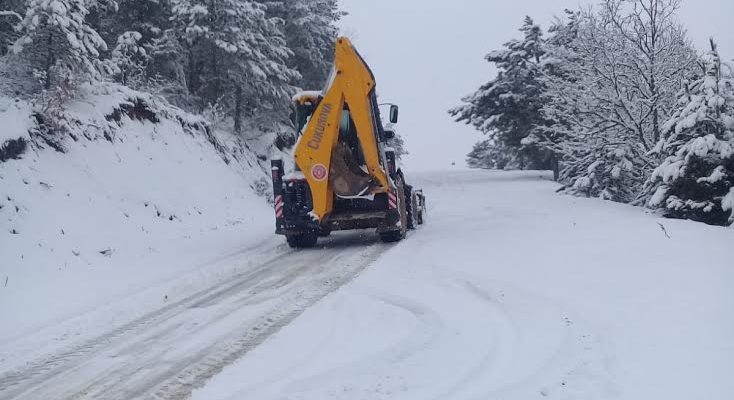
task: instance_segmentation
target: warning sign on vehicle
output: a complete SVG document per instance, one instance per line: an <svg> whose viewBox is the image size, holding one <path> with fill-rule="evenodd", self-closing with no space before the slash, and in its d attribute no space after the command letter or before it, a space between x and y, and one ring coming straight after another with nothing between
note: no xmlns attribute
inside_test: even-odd
<svg viewBox="0 0 734 400"><path fill-rule="evenodd" d="M326 178L328 173L327 172L327 168L322 164L317 164L312 167L311 172L313 178L317 181L324 181Z"/></svg>

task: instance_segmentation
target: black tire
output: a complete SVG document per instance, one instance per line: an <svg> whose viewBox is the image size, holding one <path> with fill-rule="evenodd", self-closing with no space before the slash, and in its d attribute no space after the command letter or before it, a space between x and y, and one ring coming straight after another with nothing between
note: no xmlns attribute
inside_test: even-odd
<svg viewBox="0 0 734 400"><path fill-rule="evenodd" d="M318 239L318 234L314 232L315 233L309 233L290 235L286 235L288 245L292 248L310 248L314 247L317 243Z"/></svg>
<svg viewBox="0 0 734 400"><path fill-rule="evenodd" d="M405 190L404 197L406 201L407 221L407 228L410 230L414 230L416 227L415 209L414 207L412 186L405 184L404 187Z"/></svg>
<svg viewBox="0 0 734 400"><path fill-rule="evenodd" d="M395 231L390 231L382 233L380 235L381 240L386 243L392 243L401 241L404 238L401 232L402 231L397 230Z"/></svg>
<svg viewBox="0 0 734 400"><path fill-rule="evenodd" d="M400 241L406 237L408 228L408 216L407 207L405 199L405 189L402 177L398 175L395 183L396 183L398 191L397 196L399 202L398 206L400 211L400 228L397 230L380 233L381 240L387 243L391 243Z"/></svg>
<svg viewBox="0 0 734 400"><path fill-rule="evenodd" d="M415 210L415 222L419 225L423 225L425 222L424 218L426 210L425 205L425 198L423 195L422 191L415 191L413 198L413 202Z"/></svg>
<svg viewBox="0 0 734 400"><path fill-rule="evenodd" d="M416 223L419 225L423 225L424 221L423 220L423 212L421 211L419 211L416 216Z"/></svg>
<svg viewBox="0 0 734 400"><path fill-rule="evenodd" d="M321 229L319 232L318 237L327 237L331 235L332 231L329 229Z"/></svg>

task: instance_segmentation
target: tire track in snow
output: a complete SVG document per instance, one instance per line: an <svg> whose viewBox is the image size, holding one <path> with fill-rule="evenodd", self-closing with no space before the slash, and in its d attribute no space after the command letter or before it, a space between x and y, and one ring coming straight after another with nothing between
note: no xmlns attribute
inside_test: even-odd
<svg viewBox="0 0 734 400"><path fill-rule="evenodd" d="M491 345L484 351L480 361L473 366L459 379L452 384L449 388L432 398L436 400L454 398L464 389L483 375L495 373L512 357L514 347L517 340L517 329L505 311L493 296L472 282L458 282L458 287L464 289L470 294L487 305L487 312L482 314L493 322L493 328L491 332Z"/></svg>
<svg viewBox="0 0 734 400"><path fill-rule="evenodd" d="M336 381L341 381L340 377L346 377L372 375L389 370L389 365L408 362L414 357L424 353L436 343L445 330L446 324L441 315L423 304L409 298L391 294L376 288L360 288L358 292L365 297L394 310L405 313L407 318L416 321L416 326L398 340L388 344L379 350L335 367L290 383L288 391L295 393L307 392L309 387L318 387ZM252 387L256 391L258 386L266 386L277 377L258 383ZM305 360L305 366L312 360Z"/></svg>
<svg viewBox="0 0 734 400"><path fill-rule="evenodd" d="M563 396L588 395L595 392L599 398L608 398L615 390L602 365L604 357L597 347L601 347L600 341L579 318L575 317L572 312L544 297L518 288L513 288L497 283L504 288L497 290L498 296L491 290L471 281L464 281L463 285L473 294L484 301L497 311L499 318L492 321L505 325L500 336L501 351L496 358L474 369L472 373L456 384L457 389L480 379L492 383L484 390L466 397L473 400L483 400L489 398L525 398L538 396L547 397L562 392ZM546 341L542 346L536 343L533 349L524 348L528 341L523 339L523 335L539 335L534 324L543 322ZM519 360L523 366L522 372L500 376L503 371L513 369ZM530 309L527 305L536 305ZM578 385L584 385L580 391ZM460 390L450 394L459 394Z"/></svg>
<svg viewBox="0 0 734 400"><path fill-rule="evenodd" d="M207 298L217 293L225 293L243 285L260 276L266 271L267 262L255 270L245 273L238 277L232 282L203 290L167 306L161 308L111 331L65 351L29 363L27 367L6 373L0 376L0 394L2 399L11 398L18 395L18 391L8 393L9 389L33 380L41 380L46 381L65 371L61 367L70 362L83 358L92 354L97 350L106 346L134 332L143 330L149 327L154 326L183 312L193 303L202 298Z"/></svg>
<svg viewBox="0 0 734 400"><path fill-rule="evenodd" d="M125 399L155 395L159 398L187 398L192 390L227 365L243 355L289 322L309 306L348 281L380 255L386 246L354 235L330 240L324 249L300 252L288 252L262 264L252 270L238 275L230 281L201 291L153 312L68 350L32 362L23 368L2 374L0 378L0 399L44 398L44 392L55 398L84 399L88 398ZM159 346L166 350L176 346L167 341L172 336L206 334L208 326L191 326L186 324L186 316L215 311L216 318L210 318L205 322L235 316L242 308L272 302L262 314L246 323L234 324L234 331L224 335L224 340L200 346L187 357L181 357L166 364L155 360L165 359L165 355L151 350ZM341 261L350 265L338 265Z"/></svg>

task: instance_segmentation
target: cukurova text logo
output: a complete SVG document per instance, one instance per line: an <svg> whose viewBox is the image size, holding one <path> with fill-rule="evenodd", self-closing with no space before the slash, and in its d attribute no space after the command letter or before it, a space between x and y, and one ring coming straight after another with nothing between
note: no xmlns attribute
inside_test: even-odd
<svg viewBox="0 0 734 400"><path fill-rule="evenodd" d="M314 150L318 150L323 139L323 138L327 123L329 114L332 109L332 105L326 102L323 106L319 114L316 127L315 132L312 138L307 143L308 147Z"/></svg>

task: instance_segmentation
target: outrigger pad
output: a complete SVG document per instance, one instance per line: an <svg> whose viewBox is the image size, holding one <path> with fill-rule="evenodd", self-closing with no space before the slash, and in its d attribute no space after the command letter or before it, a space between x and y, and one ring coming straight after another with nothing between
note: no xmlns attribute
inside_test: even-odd
<svg viewBox="0 0 734 400"><path fill-rule="evenodd" d="M348 145L342 142L338 142L334 147L332 153L329 179L330 185L335 194L344 197L352 197L367 194L374 187L374 182L372 177L360 168L352 151Z"/></svg>

